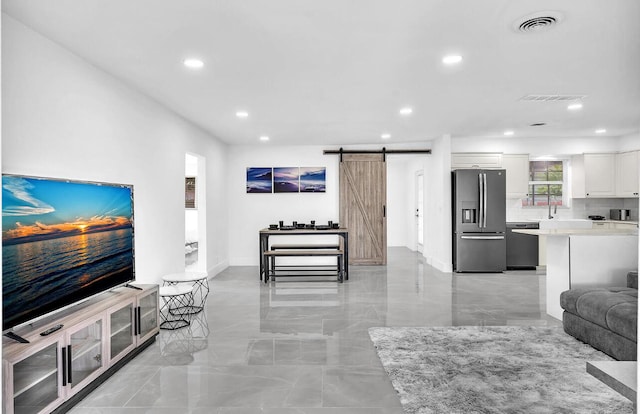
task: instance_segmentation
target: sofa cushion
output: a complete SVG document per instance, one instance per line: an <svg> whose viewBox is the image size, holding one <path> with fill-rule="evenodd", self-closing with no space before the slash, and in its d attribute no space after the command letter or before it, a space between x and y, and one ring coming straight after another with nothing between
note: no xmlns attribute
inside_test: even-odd
<svg viewBox="0 0 640 414"><path fill-rule="evenodd" d="M561 305L566 311L618 334L633 341L637 341L637 290L623 287L610 287L608 288L588 288L572 289L561 294Z"/></svg>
<svg viewBox="0 0 640 414"><path fill-rule="evenodd" d="M624 337L637 342L637 301L634 303L627 302L611 307L607 313L606 320L607 327L612 331Z"/></svg>
<svg viewBox="0 0 640 414"><path fill-rule="evenodd" d="M615 333L608 329L595 324L568 312L563 312L563 327L565 332L620 361L635 361L637 358L637 346L636 342Z"/></svg>

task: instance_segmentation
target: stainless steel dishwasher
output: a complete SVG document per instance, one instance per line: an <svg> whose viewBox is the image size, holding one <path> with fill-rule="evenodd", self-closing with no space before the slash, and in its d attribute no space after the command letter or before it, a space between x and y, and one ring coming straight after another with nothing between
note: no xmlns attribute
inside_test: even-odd
<svg viewBox="0 0 640 414"><path fill-rule="evenodd" d="M535 222L506 222L506 261L507 269L516 270L536 269L538 262L538 236L534 235L522 234L513 232L514 229L539 229L539 223Z"/></svg>

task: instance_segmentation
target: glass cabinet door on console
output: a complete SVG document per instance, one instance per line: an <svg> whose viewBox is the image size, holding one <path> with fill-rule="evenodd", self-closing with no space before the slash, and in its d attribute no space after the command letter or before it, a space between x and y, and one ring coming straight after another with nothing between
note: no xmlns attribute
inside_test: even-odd
<svg viewBox="0 0 640 414"><path fill-rule="evenodd" d="M12 373L12 377L5 376L5 389L8 395L13 395L12 400L4 401L3 404L7 413L24 414L32 414L49 411L62 402L63 396L63 390L61 384L62 374L61 363L58 350L62 348L60 340L44 346L37 350L30 349L31 354L14 364L6 364L4 369Z"/></svg>
<svg viewBox="0 0 640 414"><path fill-rule="evenodd" d="M113 364L129 353L135 347L134 314L135 302L133 298L127 302L109 311L108 310L109 334L110 343L109 348L109 364Z"/></svg>
<svg viewBox="0 0 640 414"><path fill-rule="evenodd" d="M138 330L137 335L138 344L142 343L154 335L159 331L159 324L158 287L156 286L138 297L137 323L136 325Z"/></svg>
<svg viewBox="0 0 640 414"><path fill-rule="evenodd" d="M104 318L100 316L89 319L76 327L67 333L66 354L64 349L62 355L62 363L68 363L65 372L67 377L63 377L63 386L67 386L69 395L74 394L102 373L105 368L105 331Z"/></svg>

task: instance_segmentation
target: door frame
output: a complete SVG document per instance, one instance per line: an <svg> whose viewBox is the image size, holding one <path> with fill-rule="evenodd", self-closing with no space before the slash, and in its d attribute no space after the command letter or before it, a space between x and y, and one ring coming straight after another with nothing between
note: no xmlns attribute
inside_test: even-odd
<svg viewBox="0 0 640 414"><path fill-rule="evenodd" d="M414 227L416 234L416 250L422 254L424 250L424 170L419 170L415 172L415 197L414 201L415 223Z"/></svg>

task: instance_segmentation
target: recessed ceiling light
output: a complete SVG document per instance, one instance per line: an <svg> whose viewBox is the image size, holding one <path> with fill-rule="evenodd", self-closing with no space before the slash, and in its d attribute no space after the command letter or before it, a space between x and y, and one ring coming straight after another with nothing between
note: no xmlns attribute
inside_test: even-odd
<svg viewBox="0 0 640 414"><path fill-rule="evenodd" d="M462 60L462 56L458 55L447 55L442 58L442 62L447 65L452 65L460 63Z"/></svg>
<svg viewBox="0 0 640 414"><path fill-rule="evenodd" d="M192 69L199 69L203 67L205 63L201 60L196 58L188 58L183 61L184 66L185 66Z"/></svg>
<svg viewBox="0 0 640 414"><path fill-rule="evenodd" d="M413 110L411 107L405 107L401 109L400 109L399 113L404 116L407 116L412 114Z"/></svg>
<svg viewBox="0 0 640 414"><path fill-rule="evenodd" d="M514 135L514 131L510 130L506 130L508 131L504 131L503 135L507 136L511 136Z"/></svg>
<svg viewBox="0 0 640 414"><path fill-rule="evenodd" d="M382 139L389 139L391 138L391 134L387 133L383 133L381 136Z"/></svg>
<svg viewBox="0 0 640 414"><path fill-rule="evenodd" d="M269 137L267 136L260 136L259 139L264 142L269 141Z"/></svg>
<svg viewBox="0 0 640 414"><path fill-rule="evenodd" d="M600 134L606 133L607 131L606 129L602 128L601 129L597 129L596 128L595 133Z"/></svg>
<svg viewBox="0 0 640 414"><path fill-rule="evenodd" d="M583 106L582 103L578 102L576 102L567 106L567 109L570 110L574 111L582 109Z"/></svg>
<svg viewBox="0 0 640 414"><path fill-rule="evenodd" d="M249 116L248 112L244 111L237 111L236 114L237 117L240 118L247 118Z"/></svg>

